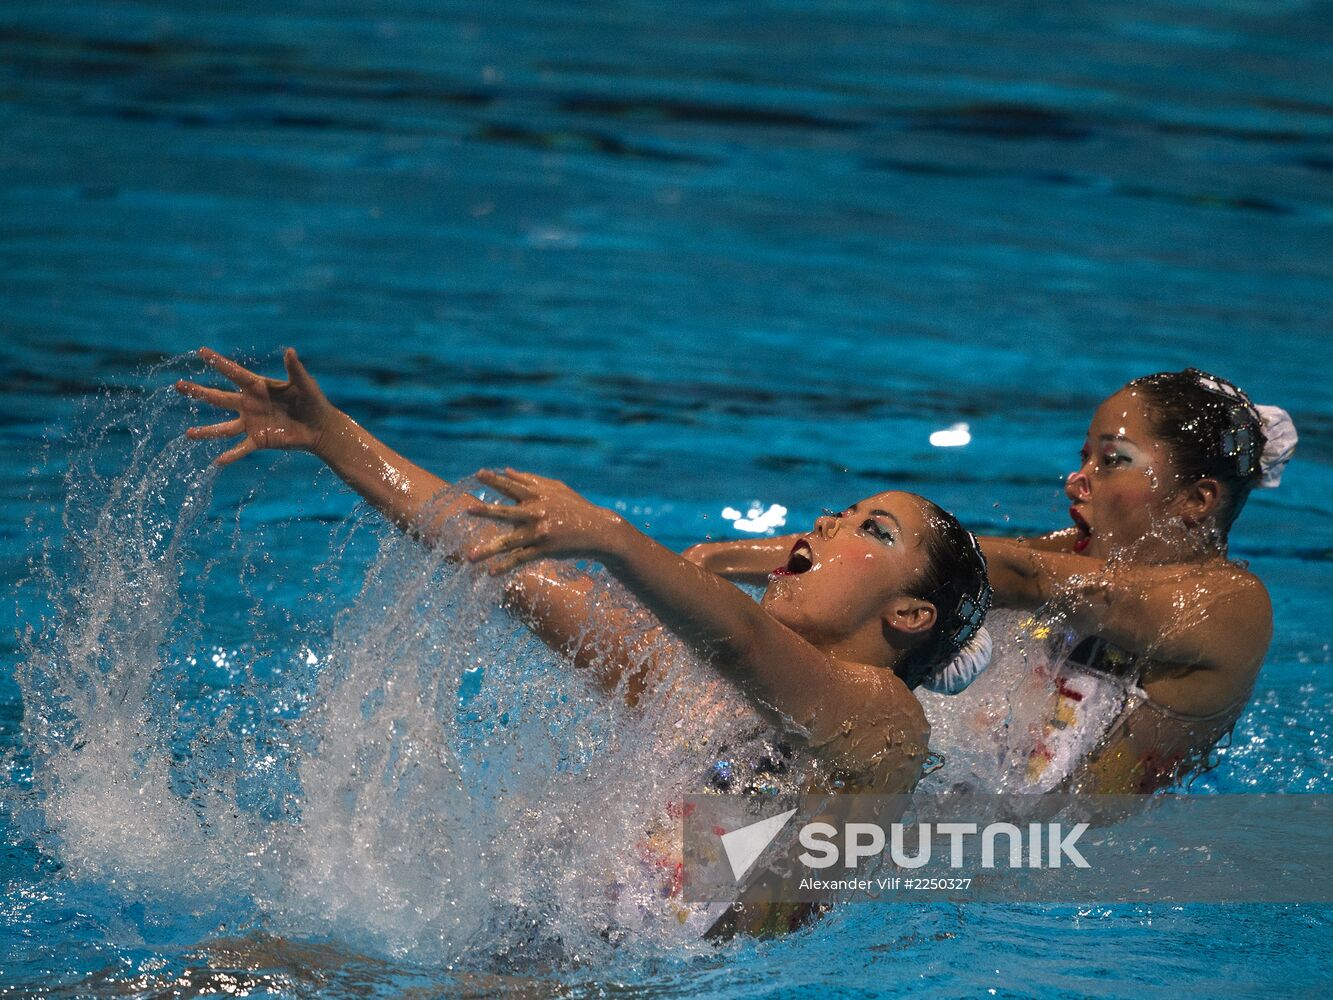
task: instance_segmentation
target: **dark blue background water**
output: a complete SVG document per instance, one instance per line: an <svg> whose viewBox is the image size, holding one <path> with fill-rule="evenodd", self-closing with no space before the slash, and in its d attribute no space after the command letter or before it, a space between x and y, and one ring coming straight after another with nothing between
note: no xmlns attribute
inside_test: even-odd
<svg viewBox="0 0 1333 1000"><path fill-rule="evenodd" d="M1195 364L1293 412L1303 442L1282 489L1252 498L1233 542L1273 591L1278 631L1250 710L1205 790L1330 792L1327 612L1333 532L1328 349L1333 311L1333 7L1326 3L1100 4L749 3L313 3L204 5L164 2L10 5L0 12L0 417L5 459L0 527L5 584L19 580L35 540L24 519L61 499L60 473L79 398L101 386L142 387L144 366L203 344L248 353L274 375L279 345L294 344L334 399L404 452L446 475L504 462L556 474L604 501L622 501L669 544L731 530L722 507L784 503L792 523L890 484L927 493L979 529L1061 526L1060 488L1096 402L1134 374ZM733 955L726 990L766 996L807 984L907 994L1177 995L1309 994L1328 981L1328 911L1316 907L1149 907L850 911L809 935ZM0 923L0 992L71 981L133 953L135 917L93 906L8 823ZM9 675L18 647L7 633L0 682L0 741L12 748L22 707ZM274 497L303 495L314 465L260 456ZM391 987L405 969L348 963L330 991ZM671 971L658 986L684 995L723 989L720 968ZM928 433L961 420L972 426L970 447L932 449ZM214 503L224 511L255 483L255 469L222 478ZM353 502L337 492L318 502L341 515ZM170 957L197 940L180 927Z"/></svg>

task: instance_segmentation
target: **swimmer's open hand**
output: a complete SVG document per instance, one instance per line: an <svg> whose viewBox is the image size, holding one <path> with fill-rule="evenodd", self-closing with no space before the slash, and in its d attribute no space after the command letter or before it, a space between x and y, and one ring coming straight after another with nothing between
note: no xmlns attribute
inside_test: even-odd
<svg viewBox="0 0 1333 1000"><path fill-rule="evenodd" d="M560 481L507 468L502 474L483 469L475 475L479 481L512 498L515 504L487 503L479 500L468 506L468 514L511 524L513 530L476 545L465 554L470 561L475 562L495 558L488 568L490 573L499 574L530 560L552 557L600 557L605 555L626 522L613 512L592 503Z"/></svg>
<svg viewBox="0 0 1333 1000"><path fill-rule="evenodd" d="M180 394L238 413L236 418L211 425L190 427L186 437L197 440L224 438L245 434L243 440L214 459L215 465L227 465L258 449L294 449L316 451L326 426L337 412L301 363L294 349L286 349L284 359L288 379L284 381L261 376L208 348L201 348L198 353L204 362L231 381L239 391L224 391L181 379L174 386Z"/></svg>

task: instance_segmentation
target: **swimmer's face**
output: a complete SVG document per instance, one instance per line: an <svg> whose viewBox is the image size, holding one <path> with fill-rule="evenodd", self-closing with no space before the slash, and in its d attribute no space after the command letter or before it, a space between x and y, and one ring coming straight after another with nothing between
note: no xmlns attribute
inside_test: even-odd
<svg viewBox="0 0 1333 1000"><path fill-rule="evenodd" d="M1138 555L1148 555L1159 546L1164 526L1170 523L1170 509L1176 493L1176 471L1166 446L1153 432L1142 398L1133 389L1125 389L1108 398L1095 412L1082 448L1080 468L1067 477L1065 493L1071 502L1070 515L1076 526L1075 551L1104 559L1133 545Z"/></svg>
<svg viewBox="0 0 1333 1000"><path fill-rule="evenodd" d="M861 501L842 512L819 517L812 532L796 542L785 564L775 570L761 603L775 618L817 645L829 646L861 633L869 646L884 627L918 627L926 633L934 622L934 609L930 605L927 620L920 620L921 600L905 596L905 590L924 573L927 563L926 533L930 530L921 499L909 493L885 492Z"/></svg>

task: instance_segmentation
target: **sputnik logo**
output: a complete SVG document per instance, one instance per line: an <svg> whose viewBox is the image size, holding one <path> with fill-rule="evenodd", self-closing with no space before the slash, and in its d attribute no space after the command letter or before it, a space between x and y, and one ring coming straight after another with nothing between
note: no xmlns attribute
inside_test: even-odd
<svg viewBox="0 0 1333 1000"><path fill-rule="evenodd" d="M781 814L737 829L720 836L735 879L740 880L797 811L792 809Z"/></svg>

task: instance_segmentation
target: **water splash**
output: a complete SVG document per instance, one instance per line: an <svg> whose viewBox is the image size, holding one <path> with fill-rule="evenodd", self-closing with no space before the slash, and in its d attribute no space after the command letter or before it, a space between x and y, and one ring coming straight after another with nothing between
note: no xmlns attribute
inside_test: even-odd
<svg viewBox="0 0 1333 1000"><path fill-rule="evenodd" d="M215 914L218 936L262 928L267 934L335 938L354 948L462 969L515 971L647 961L709 947L685 941L642 845L673 799L696 789L727 721L749 716L738 698L662 638L652 650L675 680L655 688L634 709L598 690L499 609L498 582L429 553L368 515L350 521L306 516L271 492L286 477L306 474L303 455L269 461L267 481L233 510L209 501L222 482L205 464L208 450L180 436L189 416L170 390L90 401L70 462L61 527L34 563L27 589L42 594L46 612L26 637L18 679L24 700L23 745L33 779L15 802L34 840L68 875L182 914ZM629 602L611 581L600 580L597 601L631 616ZM622 944L625 920L633 921L632 948ZM696 711L701 698L718 712Z"/></svg>

